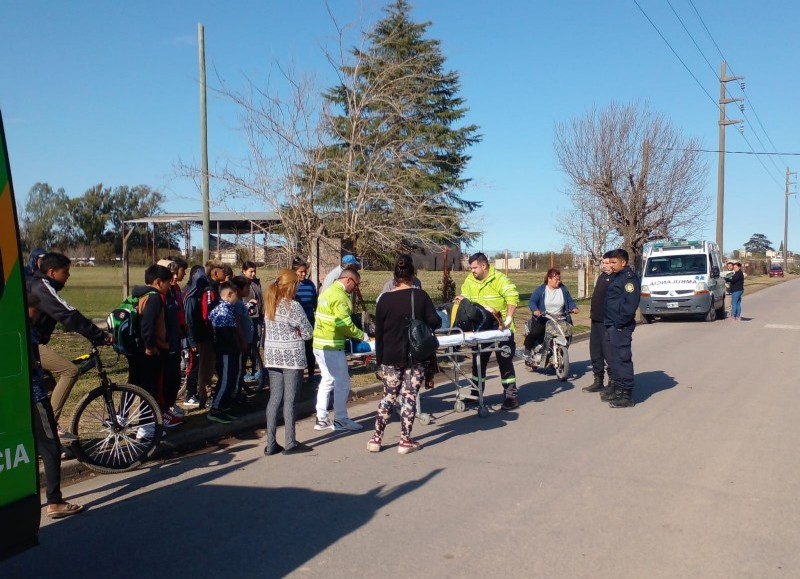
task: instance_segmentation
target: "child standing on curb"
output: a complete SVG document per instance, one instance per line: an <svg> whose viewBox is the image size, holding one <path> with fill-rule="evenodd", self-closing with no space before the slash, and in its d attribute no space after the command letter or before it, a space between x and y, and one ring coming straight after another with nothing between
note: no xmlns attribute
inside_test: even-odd
<svg viewBox="0 0 800 579"><path fill-rule="evenodd" d="M128 357L130 383L141 387L151 394L159 403L160 409L165 419L164 425L168 427L180 424L168 415L164 395L164 373L170 348L168 338L166 319L165 295L169 289L173 275L167 267L152 264L145 272L145 286L135 286L131 296L139 298L137 309L140 317L139 336L141 340L142 350ZM136 435L141 438L151 434L144 430Z"/></svg>
<svg viewBox="0 0 800 579"><path fill-rule="evenodd" d="M219 287L220 302L208 315L213 328L214 340L214 349L216 357L216 369L218 381L217 389L212 401L212 406L207 415L208 420L220 423L231 423L236 418L223 411L230 399L238 381L241 352L240 336L235 311L235 304L239 298L236 288L229 282L222 282Z"/></svg>

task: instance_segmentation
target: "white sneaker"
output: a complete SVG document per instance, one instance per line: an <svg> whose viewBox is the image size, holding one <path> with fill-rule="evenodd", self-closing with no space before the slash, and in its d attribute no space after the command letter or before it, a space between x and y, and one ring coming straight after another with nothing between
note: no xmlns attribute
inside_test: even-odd
<svg viewBox="0 0 800 579"><path fill-rule="evenodd" d="M340 420L334 420L333 427L335 431L358 431L363 429L363 426L349 418L345 418Z"/></svg>
<svg viewBox="0 0 800 579"><path fill-rule="evenodd" d="M317 418L314 428L315 430L320 431L326 430L335 428L329 417L323 418Z"/></svg>
<svg viewBox="0 0 800 579"><path fill-rule="evenodd" d="M179 418L184 418L186 414L186 411L182 408L176 404L168 409L175 416Z"/></svg>
<svg viewBox="0 0 800 579"><path fill-rule="evenodd" d="M138 427L136 435L136 439L140 441L147 439L153 439L155 432L155 423L149 423Z"/></svg>

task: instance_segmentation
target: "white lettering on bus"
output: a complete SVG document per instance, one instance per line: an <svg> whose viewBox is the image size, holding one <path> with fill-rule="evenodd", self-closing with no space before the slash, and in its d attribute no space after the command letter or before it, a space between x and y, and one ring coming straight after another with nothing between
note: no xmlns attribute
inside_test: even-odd
<svg viewBox="0 0 800 579"><path fill-rule="evenodd" d="M30 463L29 457L24 445L20 443L15 450L13 462L11 458L11 448L7 448L3 450L2 454L0 454L0 459L4 459L4 461L0 462L0 472L18 467L19 463Z"/></svg>

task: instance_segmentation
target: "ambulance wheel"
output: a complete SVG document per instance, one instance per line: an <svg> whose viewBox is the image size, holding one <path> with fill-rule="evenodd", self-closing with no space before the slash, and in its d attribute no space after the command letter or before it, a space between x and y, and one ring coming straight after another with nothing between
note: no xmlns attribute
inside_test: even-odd
<svg viewBox="0 0 800 579"><path fill-rule="evenodd" d="M655 316L653 315L643 315L643 319L646 324L652 324L655 320Z"/></svg>
<svg viewBox="0 0 800 579"><path fill-rule="evenodd" d="M715 303L713 298L712 298L710 306L703 319L707 322L712 322L716 320L717 316L717 311Z"/></svg>
<svg viewBox="0 0 800 579"><path fill-rule="evenodd" d="M720 307L718 308L716 313L717 315L717 319L724 320L726 316L725 297L723 296Z"/></svg>

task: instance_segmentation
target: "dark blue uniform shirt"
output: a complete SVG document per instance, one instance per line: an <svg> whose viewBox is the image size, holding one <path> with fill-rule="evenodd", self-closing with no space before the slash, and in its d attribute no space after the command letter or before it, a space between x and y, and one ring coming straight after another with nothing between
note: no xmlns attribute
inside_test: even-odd
<svg viewBox="0 0 800 579"><path fill-rule="evenodd" d="M627 266L620 271L613 275L612 279L607 289L606 294L603 323L607 327L624 328L635 324L635 318L640 299L640 280L628 265Z"/></svg>

